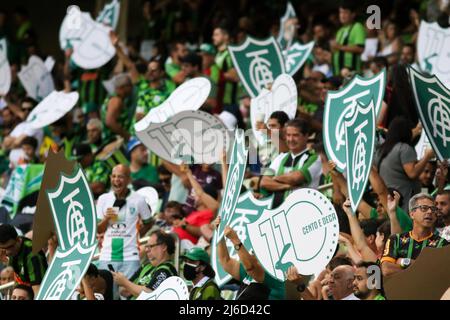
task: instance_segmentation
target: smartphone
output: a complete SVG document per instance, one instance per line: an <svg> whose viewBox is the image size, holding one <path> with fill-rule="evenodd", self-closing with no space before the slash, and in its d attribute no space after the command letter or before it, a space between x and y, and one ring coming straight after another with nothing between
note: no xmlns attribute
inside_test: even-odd
<svg viewBox="0 0 450 320"><path fill-rule="evenodd" d="M115 272L115 270L113 266L111 265L113 264L108 264L108 269L113 272Z"/></svg>

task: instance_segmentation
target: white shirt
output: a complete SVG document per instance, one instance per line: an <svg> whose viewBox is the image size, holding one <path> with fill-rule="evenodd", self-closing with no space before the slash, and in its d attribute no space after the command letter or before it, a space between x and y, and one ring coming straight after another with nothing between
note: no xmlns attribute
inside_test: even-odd
<svg viewBox="0 0 450 320"><path fill-rule="evenodd" d="M357 298L353 293L341 299L342 300L359 300L361 299Z"/></svg>
<svg viewBox="0 0 450 320"><path fill-rule="evenodd" d="M308 184L302 185L302 187L317 188L320 182L320 177L322 173L322 165L319 157L317 155L317 159L307 168L311 176L311 182ZM276 176L281 165L284 158L286 157L287 153L282 153L274 159L270 165L270 169L274 169ZM308 150L305 150L296 155L288 154L292 157L300 156L301 157L299 161L296 166L296 168L302 168L309 157ZM286 170L284 173L288 173L290 171Z"/></svg>
<svg viewBox="0 0 450 320"><path fill-rule="evenodd" d="M120 210L117 222L111 222L107 228L104 237L103 244L100 256L100 261L139 261L138 242L138 235L137 224L140 216L143 221L148 221L151 217L151 213L144 197L134 192L132 190L126 199L126 204ZM97 203L97 217L98 221L103 219L108 208L112 208L116 199L113 191L100 196Z"/></svg>

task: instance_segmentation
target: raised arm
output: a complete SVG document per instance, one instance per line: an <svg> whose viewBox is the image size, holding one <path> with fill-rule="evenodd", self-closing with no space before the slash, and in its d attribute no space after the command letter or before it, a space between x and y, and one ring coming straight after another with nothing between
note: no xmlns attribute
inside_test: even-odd
<svg viewBox="0 0 450 320"><path fill-rule="evenodd" d="M364 233L360 226L359 221L355 215L351 211L351 207L350 200L348 200L343 204L343 209L347 215L349 222L352 236L356 248L360 253L362 257L365 261L377 261L377 255L371 250L367 244Z"/></svg>
<svg viewBox="0 0 450 320"><path fill-rule="evenodd" d="M118 36L117 35L114 31L110 31L110 39L113 46L115 47L117 56L120 62L126 67L130 74L131 80L132 78L132 83L135 84L139 81L139 73L136 67L135 63L133 63L131 59L125 54L120 45Z"/></svg>

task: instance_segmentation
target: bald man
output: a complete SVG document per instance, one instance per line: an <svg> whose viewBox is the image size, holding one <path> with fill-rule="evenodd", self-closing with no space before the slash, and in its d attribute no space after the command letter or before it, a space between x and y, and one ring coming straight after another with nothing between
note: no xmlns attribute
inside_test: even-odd
<svg viewBox="0 0 450 320"><path fill-rule="evenodd" d="M329 282L329 287L333 300L361 300L353 294L353 283L355 275L354 267L347 265L343 265L337 267L332 271Z"/></svg>
<svg viewBox="0 0 450 320"><path fill-rule="evenodd" d="M111 191L100 196L97 203L98 233L105 233L103 244L100 255L99 269L108 269L109 263L114 267L115 271L123 273L127 278L131 278L140 266L139 262L138 241L137 237L139 219L143 222L139 229L141 237L151 228L153 221L149 207L146 202L144 197L130 190L127 186L131 183L130 168L121 164L113 168L111 176ZM114 293L115 297L118 298L118 289L115 284Z"/></svg>

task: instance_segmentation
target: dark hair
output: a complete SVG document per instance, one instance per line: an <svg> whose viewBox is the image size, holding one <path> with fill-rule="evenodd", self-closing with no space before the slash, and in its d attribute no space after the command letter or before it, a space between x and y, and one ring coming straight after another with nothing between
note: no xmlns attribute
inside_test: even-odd
<svg viewBox="0 0 450 320"><path fill-rule="evenodd" d="M276 111L272 113L269 118L272 119L276 119L281 126L282 127L286 126L285 125L289 120L289 118L287 114L283 111Z"/></svg>
<svg viewBox="0 0 450 320"><path fill-rule="evenodd" d="M353 0L341 0L339 6L339 8L346 9L346 10L350 10L351 12L355 12L357 7L357 5L355 1Z"/></svg>
<svg viewBox="0 0 450 320"><path fill-rule="evenodd" d="M377 166L379 170L382 161L392 150L397 143L405 143L411 145L413 124L410 120L403 117L397 117L393 119L388 128L388 131L386 135L386 141L381 145L380 150L380 157Z"/></svg>
<svg viewBox="0 0 450 320"><path fill-rule="evenodd" d="M211 265L202 261L201 260L200 265L206 266L202 273L206 276L210 278L214 278L215 276L215 272Z"/></svg>
<svg viewBox="0 0 450 320"><path fill-rule="evenodd" d="M88 268L85 275L87 275L93 277L98 277L99 275L99 271L97 267L93 264L91 263Z"/></svg>
<svg viewBox="0 0 450 320"><path fill-rule="evenodd" d="M380 225L378 226L377 231L378 233L383 234L385 239L389 238L391 234L391 225L389 220L387 219L383 221L382 221Z"/></svg>
<svg viewBox="0 0 450 320"><path fill-rule="evenodd" d="M202 57L194 52L191 52L181 59L181 62L184 63L188 64L194 67L197 67L200 72L202 69L202 61L203 61Z"/></svg>
<svg viewBox="0 0 450 320"><path fill-rule="evenodd" d="M17 239L18 235L16 229L11 225L7 224L4 224L0 225L0 243L5 243L9 241L9 240L13 240Z"/></svg>
<svg viewBox="0 0 450 320"><path fill-rule="evenodd" d="M172 208L176 210L180 213L180 215L184 217L185 215L185 213L182 206L183 205L176 201L169 201L166 205L165 209Z"/></svg>
<svg viewBox="0 0 450 320"><path fill-rule="evenodd" d="M166 245L168 254L171 255L175 252L175 241L173 236L172 235L161 230L157 230L150 233L150 236L156 235L157 238L157 242Z"/></svg>
<svg viewBox="0 0 450 320"><path fill-rule="evenodd" d="M35 138L31 136L28 136L24 138L21 143L21 146L28 145L32 147L35 151L38 145L38 140Z"/></svg>
<svg viewBox="0 0 450 320"><path fill-rule="evenodd" d="M309 124L306 120L300 119L292 119L294 120L290 120L286 123L285 127L294 127L298 129L305 135L309 135L311 129Z"/></svg>
<svg viewBox="0 0 450 320"><path fill-rule="evenodd" d="M328 265L328 266L332 272L335 268L336 268L340 266L345 265L353 266L353 264L350 258L346 257L333 257L330 261Z"/></svg>
<svg viewBox="0 0 450 320"><path fill-rule="evenodd" d="M357 263L355 267L358 268L363 268L368 269L371 267L376 267L378 270L380 267L379 263L367 261L362 261L358 263ZM380 286L378 290L382 295L384 295L383 282L383 277L380 277Z"/></svg>
<svg viewBox="0 0 450 320"><path fill-rule="evenodd" d="M30 286L23 284L18 284L14 286L14 290L16 289L20 289L26 291L28 296L30 300L34 300L34 292L31 286Z"/></svg>
<svg viewBox="0 0 450 320"><path fill-rule="evenodd" d="M177 47L179 44L184 45L185 43L183 41L179 40L175 40L170 43L169 48L170 53L171 53L177 50Z"/></svg>
<svg viewBox="0 0 450 320"><path fill-rule="evenodd" d="M323 142L321 141L319 142L318 142L313 145L313 149L317 154L322 153L322 154L326 154L326 153Z"/></svg>
<svg viewBox="0 0 450 320"><path fill-rule="evenodd" d="M387 61L386 57L378 56L379 57L374 57L371 62L376 64L377 66L381 68L383 67L387 68L388 66L388 59Z"/></svg>
<svg viewBox="0 0 450 320"><path fill-rule="evenodd" d="M404 44L403 47L403 48L407 47L411 49L414 55L416 53L416 49L414 45L412 44L406 43L408 44Z"/></svg>
<svg viewBox="0 0 450 320"><path fill-rule="evenodd" d="M376 235L378 225L376 220L369 219L367 220L363 220L360 222L360 226L363 231L364 235L367 237L371 235L377 236Z"/></svg>
<svg viewBox="0 0 450 320"><path fill-rule="evenodd" d="M438 191L436 195L436 196L439 195L446 195L449 199L450 201L450 190L441 190L443 191Z"/></svg>

